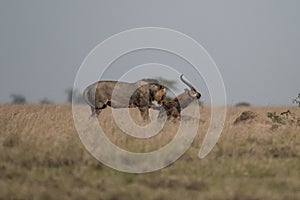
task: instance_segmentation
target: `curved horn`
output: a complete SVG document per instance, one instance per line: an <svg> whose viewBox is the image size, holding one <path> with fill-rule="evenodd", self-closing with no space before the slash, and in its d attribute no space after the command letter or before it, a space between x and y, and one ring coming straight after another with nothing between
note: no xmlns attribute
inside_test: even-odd
<svg viewBox="0 0 300 200"><path fill-rule="evenodd" d="M189 87L190 87L191 90L196 91L198 91L191 85L192 84L183 79L183 73L180 77L181 81L187 85Z"/></svg>

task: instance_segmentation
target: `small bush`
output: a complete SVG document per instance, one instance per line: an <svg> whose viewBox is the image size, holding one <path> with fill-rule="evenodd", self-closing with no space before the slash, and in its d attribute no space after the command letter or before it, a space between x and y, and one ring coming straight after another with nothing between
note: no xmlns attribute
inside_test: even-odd
<svg viewBox="0 0 300 200"><path fill-rule="evenodd" d="M267 117L271 119L273 123L277 123L285 125L286 124L282 117L282 116L276 114L276 112L268 112L267 115Z"/></svg>
<svg viewBox="0 0 300 200"><path fill-rule="evenodd" d="M235 126L236 125L242 122L249 121L250 121L258 116L257 115L257 114L251 111L244 111L246 112L242 112L240 116L234 121Z"/></svg>
<svg viewBox="0 0 300 200"><path fill-rule="evenodd" d="M39 102L42 104L52 104L53 102L49 100L49 99L45 97L46 98L44 98Z"/></svg>
<svg viewBox="0 0 300 200"><path fill-rule="evenodd" d="M10 96L12 99L12 103L18 104L22 104L26 103L26 99L23 95L19 94L11 94Z"/></svg>
<svg viewBox="0 0 300 200"><path fill-rule="evenodd" d="M272 120L273 124L274 123L271 129L271 130L275 130L281 125L292 125L299 126L300 124L300 117L293 113L289 110L285 111L280 113L281 114L276 114L276 112L269 112L267 113L267 117Z"/></svg>

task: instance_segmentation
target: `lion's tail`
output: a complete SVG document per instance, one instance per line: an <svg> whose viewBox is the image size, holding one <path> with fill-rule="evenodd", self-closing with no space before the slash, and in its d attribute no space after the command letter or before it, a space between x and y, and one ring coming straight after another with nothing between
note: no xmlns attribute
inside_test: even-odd
<svg viewBox="0 0 300 200"><path fill-rule="evenodd" d="M83 97L86 103L93 108L95 107L91 101L90 100L90 88L88 87L84 90L83 95Z"/></svg>

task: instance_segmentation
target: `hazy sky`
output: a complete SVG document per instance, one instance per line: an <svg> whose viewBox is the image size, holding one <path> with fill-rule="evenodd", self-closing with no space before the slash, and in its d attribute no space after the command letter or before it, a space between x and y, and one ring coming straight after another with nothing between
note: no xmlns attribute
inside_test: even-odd
<svg viewBox="0 0 300 200"><path fill-rule="evenodd" d="M296 0L281 1L271 0L254 0L186 1L82 1L63 1L59 0L39 1L0 0L0 77L0 102L9 102L11 93L23 94L28 101L37 102L45 97L56 102L66 102L65 89L73 86L76 73L87 54L98 44L112 35L128 29L150 26L170 28L186 34L193 38L207 50L219 68L225 84L228 104L233 104L243 101L258 105L292 105L292 99L300 90L300 1ZM156 52L151 61L169 60ZM139 61L138 65L150 60L144 59L138 52L135 57ZM119 60L120 65L136 62L128 56L127 61L123 63ZM200 90L201 86L195 86Z"/></svg>

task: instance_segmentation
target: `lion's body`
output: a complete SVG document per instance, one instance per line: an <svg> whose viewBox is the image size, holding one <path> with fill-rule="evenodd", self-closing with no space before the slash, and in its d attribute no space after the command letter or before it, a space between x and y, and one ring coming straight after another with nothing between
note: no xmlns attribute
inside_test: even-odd
<svg viewBox="0 0 300 200"><path fill-rule="evenodd" d="M160 104L165 98L166 90L164 86L156 80L152 79L142 79L142 80L132 83L112 81L100 81L95 83L91 85L86 88L83 94L85 100L91 107L92 111L92 115L96 114L99 115L100 111L108 106L113 108L117 108L138 107L140 111L142 116L145 120L149 119L149 113L148 109L152 106L152 101L156 101Z"/></svg>

